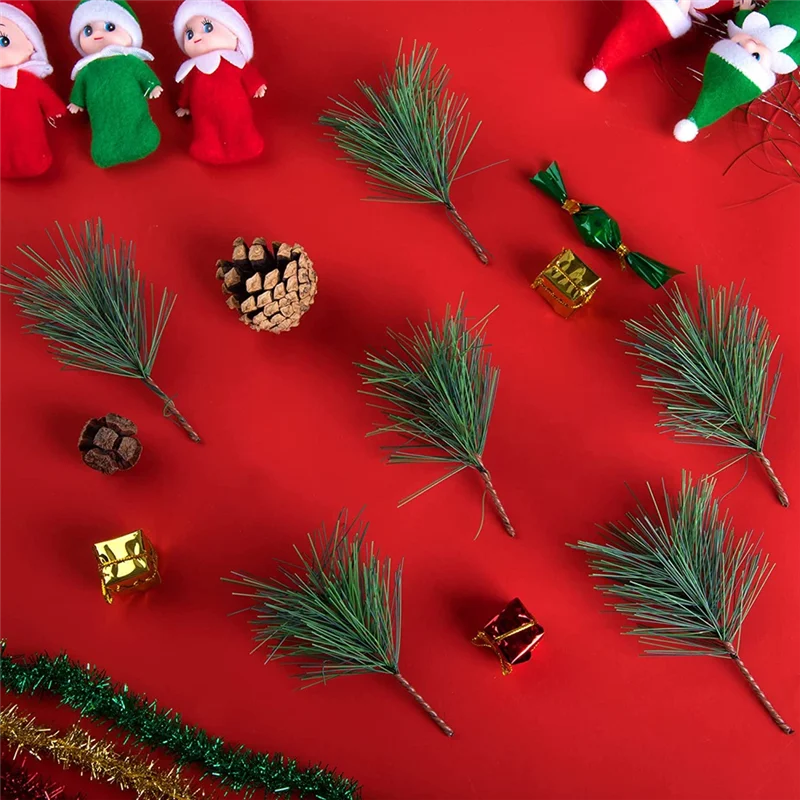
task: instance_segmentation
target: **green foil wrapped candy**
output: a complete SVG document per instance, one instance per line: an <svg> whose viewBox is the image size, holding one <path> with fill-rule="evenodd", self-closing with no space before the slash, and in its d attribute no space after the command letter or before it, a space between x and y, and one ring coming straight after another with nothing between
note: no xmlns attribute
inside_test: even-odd
<svg viewBox="0 0 800 800"><path fill-rule="evenodd" d="M630 267L633 272L654 288L660 288L672 277L681 272L640 253L631 251L623 242L618 223L599 206L582 204L568 197L557 162L552 162L548 168L539 172L530 179L533 184L560 203L563 209L571 215L581 237L587 245L598 249L615 251L619 257L623 268Z"/></svg>

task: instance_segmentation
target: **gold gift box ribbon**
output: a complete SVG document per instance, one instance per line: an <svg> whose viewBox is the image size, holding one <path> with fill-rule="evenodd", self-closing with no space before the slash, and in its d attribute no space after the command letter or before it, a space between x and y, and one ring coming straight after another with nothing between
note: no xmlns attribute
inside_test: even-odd
<svg viewBox="0 0 800 800"><path fill-rule="evenodd" d="M493 650L499 659L503 676L510 674L513 668L511 664L500 649L497 643L536 626L535 619L504 633L494 637L490 637L486 632L482 630L472 639L472 643L478 646L487 647Z"/></svg>

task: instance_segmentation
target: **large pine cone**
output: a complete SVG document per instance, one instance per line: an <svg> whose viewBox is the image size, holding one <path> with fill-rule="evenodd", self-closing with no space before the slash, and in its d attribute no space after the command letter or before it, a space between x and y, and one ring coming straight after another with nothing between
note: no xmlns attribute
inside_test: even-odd
<svg viewBox="0 0 800 800"><path fill-rule="evenodd" d="M287 243L274 242L271 249L263 238L256 238L248 249L244 239L240 237L234 241L232 261L218 261L216 275L222 282L222 290L227 296L227 305L241 315L240 320L253 330L268 331L278 334L297 326L302 316L312 305L317 292L317 276L312 262L299 244L292 246Z"/></svg>
<svg viewBox="0 0 800 800"><path fill-rule="evenodd" d="M104 417L90 419L81 431L78 446L83 455L83 459L87 466L106 474L113 474L117 471L130 469L138 462L143 448L137 436L138 428L131 420L116 414L108 414Z"/></svg>

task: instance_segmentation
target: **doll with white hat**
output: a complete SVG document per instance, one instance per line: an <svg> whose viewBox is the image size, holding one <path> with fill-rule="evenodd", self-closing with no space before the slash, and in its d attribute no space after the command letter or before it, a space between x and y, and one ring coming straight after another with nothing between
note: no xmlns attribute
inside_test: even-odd
<svg viewBox="0 0 800 800"><path fill-rule="evenodd" d="M800 62L800 2L796 0L773 0L758 11L740 12L734 20L728 20L728 37L713 45L705 63L700 94L691 113L674 127L674 136L678 141L687 142L694 139L700 129L706 127L740 106L755 100L774 86L778 75L790 73L797 69Z"/></svg>
<svg viewBox="0 0 800 800"><path fill-rule="evenodd" d="M193 140L190 147L191 156L202 162L217 165L232 164L255 158L262 153L264 142L254 123L251 99L264 97L267 85L253 64L254 44L244 3L239 0L185 0L178 9L173 21L173 32L178 45L188 58L179 68L175 79L181 85L178 116L190 116L193 123Z"/></svg>
<svg viewBox="0 0 800 800"><path fill-rule="evenodd" d="M140 160L154 152L160 143L160 133L150 115L148 100L159 97L162 92L160 81L146 62L153 60L153 56L142 48L143 34L138 19L127 0L80 0L73 13L70 25L71 41L82 56L72 70L73 87L68 108L73 113L87 110L92 129L91 155L99 167L108 167Z"/></svg>
<svg viewBox="0 0 800 800"><path fill-rule="evenodd" d="M46 121L55 126L55 120L66 113L66 106L43 79L54 71L51 67L32 3L24 0L0 2L0 177L5 178L24 178L35 177L47 171L52 164L52 155L46 135Z"/></svg>

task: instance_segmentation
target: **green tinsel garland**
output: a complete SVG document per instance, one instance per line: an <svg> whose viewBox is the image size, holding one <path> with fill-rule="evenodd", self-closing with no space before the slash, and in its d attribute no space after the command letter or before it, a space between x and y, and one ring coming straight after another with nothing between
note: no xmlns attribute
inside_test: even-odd
<svg viewBox="0 0 800 800"><path fill-rule="evenodd" d="M29 659L7 655L3 641L0 651L0 682L5 690L17 695L47 692L89 719L104 720L150 747L161 748L172 755L180 765L196 764L230 790L244 791L247 797L260 790L285 797L312 797L321 800L355 800L361 796L358 783L320 766L301 768L294 759L254 752L246 748L228 745L220 738L210 736L201 729L183 724L178 714L157 708L156 703L131 692L127 686L115 684L97 667L77 663L64 654L54 657L39 653Z"/></svg>

